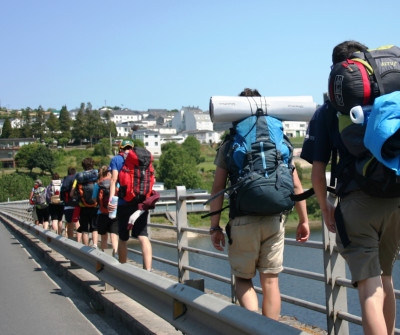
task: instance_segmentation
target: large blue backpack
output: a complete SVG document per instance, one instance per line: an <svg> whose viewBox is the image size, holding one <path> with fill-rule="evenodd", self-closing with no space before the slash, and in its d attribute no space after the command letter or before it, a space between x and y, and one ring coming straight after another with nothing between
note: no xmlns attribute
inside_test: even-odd
<svg viewBox="0 0 400 335"><path fill-rule="evenodd" d="M294 167L291 162L293 154L293 148L289 140L283 133L283 126L281 121L270 116L259 115L246 118L234 124L229 136L227 136L224 154L231 186L227 190L230 194L230 217L249 215L272 215L293 209L294 203L291 197L294 193L293 174Z"/></svg>

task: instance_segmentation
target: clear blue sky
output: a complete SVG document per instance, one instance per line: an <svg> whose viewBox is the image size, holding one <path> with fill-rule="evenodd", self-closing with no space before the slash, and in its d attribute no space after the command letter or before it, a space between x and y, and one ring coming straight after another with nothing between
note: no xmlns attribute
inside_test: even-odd
<svg viewBox="0 0 400 335"><path fill-rule="evenodd" d="M70 110L85 102L91 102L94 108L99 108L106 104L140 110L151 108L179 109L183 106L197 106L207 111L210 97L216 95L237 95L244 87L257 88L264 96L311 95L317 103L322 103L322 95L326 90L333 46L347 39L355 39L373 48L389 44L399 45L399 22L400 0L374 1L328 1L318 0L290 1L182 0L114 0L71 0L65 1L51 0L5 0L0 2L0 39L1 43L0 72L0 105L10 108L60 108L65 104Z"/></svg>

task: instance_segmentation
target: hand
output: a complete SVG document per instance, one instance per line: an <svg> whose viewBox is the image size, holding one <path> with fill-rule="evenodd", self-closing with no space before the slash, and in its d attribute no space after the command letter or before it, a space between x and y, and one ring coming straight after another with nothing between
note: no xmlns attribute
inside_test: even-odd
<svg viewBox="0 0 400 335"><path fill-rule="evenodd" d="M225 236L222 231L214 231L211 236L211 240L213 244L214 248L220 251L224 251L225 243Z"/></svg>
<svg viewBox="0 0 400 335"><path fill-rule="evenodd" d="M310 233L309 225L308 222L300 222L297 227L296 236L296 241L303 243L307 241L309 237Z"/></svg>
<svg viewBox="0 0 400 335"><path fill-rule="evenodd" d="M110 213L114 211L117 207L117 204L113 204L110 202L109 201L107 208Z"/></svg>
<svg viewBox="0 0 400 335"><path fill-rule="evenodd" d="M328 201L326 203L326 208L322 213L324 219L325 225L326 225L328 230L333 233L336 233L336 228L334 214L335 210L335 206L333 205Z"/></svg>

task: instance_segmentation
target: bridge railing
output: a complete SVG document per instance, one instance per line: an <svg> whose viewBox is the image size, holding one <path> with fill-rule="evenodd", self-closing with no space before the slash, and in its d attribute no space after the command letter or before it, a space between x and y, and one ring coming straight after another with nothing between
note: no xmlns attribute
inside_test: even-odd
<svg viewBox="0 0 400 335"><path fill-rule="evenodd" d="M318 304L291 296L282 294L281 297L283 301L315 311L326 315L328 334L349 334L348 322L361 325L361 318L348 312L347 295L347 288L353 289L350 280L346 278L345 263L337 251L334 234L330 234L323 223L323 242L309 241L305 243L298 243L293 239L285 238L285 244L302 248L311 248L320 250L324 261L324 269L323 273L312 272L294 268L284 267L283 273L324 283L325 289L325 305ZM187 203L194 200L207 200L210 194L198 193L187 193L185 187L178 186L174 198L170 195L160 200L169 201L174 201L176 205L175 220L175 225L169 225L148 223L150 227L161 229L168 229L176 232L176 243L151 239L151 243L162 245L177 250L179 261L175 262L165 258L153 256L153 259L176 267L178 282L183 283L190 279L191 272L222 282L231 286L231 298L233 303L237 300L234 294L234 276L223 276L189 265L189 253L195 253L218 259L229 260L226 254L190 247L188 233L194 233L208 235L208 230L189 227L187 217ZM27 201L0 204L0 210L12 216L31 222L31 215L26 210L29 206ZM395 290L396 298L400 299L400 290ZM132 253L141 254L139 250L129 249ZM262 293L261 287L255 287L257 293ZM396 329L395 333L400 335L400 330Z"/></svg>

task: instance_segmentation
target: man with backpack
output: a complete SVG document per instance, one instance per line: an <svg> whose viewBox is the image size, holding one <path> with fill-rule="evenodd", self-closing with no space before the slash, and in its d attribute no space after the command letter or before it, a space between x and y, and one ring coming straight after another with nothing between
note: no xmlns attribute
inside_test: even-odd
<svg viewBox="0 0 400 335"><path fill-rule="evenodd" d="M49 211L52 222L52 228L57 234L61 235L62 231L62 221L64 209L64 205L61 199L61 186L62 182L58 174L53 174L51 183L47 186L47 201L49 205Z"/></svg>
<svg viewBox="0 0 400 335"><path fill-rule="evenodd" d="M294 194L301 194L303 190L295 168L292 164L292 146L284 135L281 121L262 114L235 122L231 133L218 150L215 160L216 169L214 182L212 188L210 208L211 222L210 233L213 246L218 250L222 251L225 244L225 237L219 224L225 191L230 190L229 214L230 219L226 229L229 241L228 252L230 265L235 278L235 289L240 305L249 310L258 311L258 299L252 280L258 270L263 291L262 314L277 321L280 315L281 304L278 275L282 271L285 223L287 216L295 203L289 197ZM310 234L305 200L295 204L299 217L296 240L300 242L306 242ZM239 95L256 100L261 96L257 90L246 89ZM229 188L225 189L228 178L231 184Z"/></svg>
<svg viewBox="0 0 400 335"><path fill-rule="evenodd" d="M49 221L49 212L47 200L47 195L46 188L42 185L42 181L39 179L34 182L36 183L35 184L33 190L31 194L31 200L35 207L37 216L38 218L38 224L43 224L43 228L47 230L48 229Z"/></svg>
<svg viewBox="0 0 400 335"><path fill-rule="evenodd" d="M351 273L353 285L358 287L358 291L362 314L362 326L366 334L393 334L395 326L395 298L392 279L392 268L398 254L400 243L400 197L370 196L367 190L361 190L361 185L356 177L355 165L358 158L351 153L342 140L337 113L331 102L327 101L315 114L312 120L314 124L312 128L310 122L309 135L304 143L301 157L312 163L312 182L322 213L324 221L329 231L336 234L336 241L340 254L345 258ZM356 52L367 52L367 47L356 41L346 41L333 48L332 60L334 65L347 60ZM339 156L339 161L336 167L332 168L334 174L330 179L337 178L336 190L339 201L337 205L330 201L327 196L326 168L331 156L337 149ZM333 167L336 159L332 158Z"/></svg>
<svg viewBox="0 0 400 335"><path fill-rule="evenodd" d="M69 167L67 171L67 176L63 179L61 189L61 194L60 196L61 200L64 204L64 216L66 223L66 229L67 237L71 239L74 237L74 223L72 222L72 218L75 206L78 205L76 201L70 195L75 178L76 170L74 167Z"/></svg>
<svg viewBox="0 0 400 335"><path fill-rule="evenodd" d="M98 177L98 171L94 167L94 161L90 156L82 161L83 172L80 172L75 175L75 179L69 196L74 197L78 196L80 209L79 220L80 225L76 233L82 233L82 241L84 245L89 245L89 233L92 232L93 247L97 249L98 238L98 234L95 221L97 214L97 202L92 199L93 190Z"/></svg>
<svg viewBox="0 0 400 335"><path fill-rule="evenodd" d="M117 208L117 217L119 229L118 232L119 236L118 251L119 260L122 264L127 262L127 244L130 232L133 237L138 239L141 245L143 256L143 268L150 271L152 266L152 248L148 236L147 224L149 207L142 209L144 198L138 195L136 197L132 192L133 185L127 186L125 177L121 180L122 173L129 178L135 178L133 174L135 168L146 168L140 172L140 178L138 185L146 184L148 194L153 194L152 190L152 186L154 182L154 172L151 165L152 158L147 150L143 148L137 148L133 153L133 142L129 140L123 140L120 145L118 155L112 158L110 163L111 175L110 195L115 195L118 187L118 202L117 206L109 202L108 207L109 212L113 212ZM138 216L133 223L133 228L130 224L130 218L135 212ZM146 155L147 164L138 163L144 159L140 154ZM133 165L127 166L129 162Z"/></svg>

